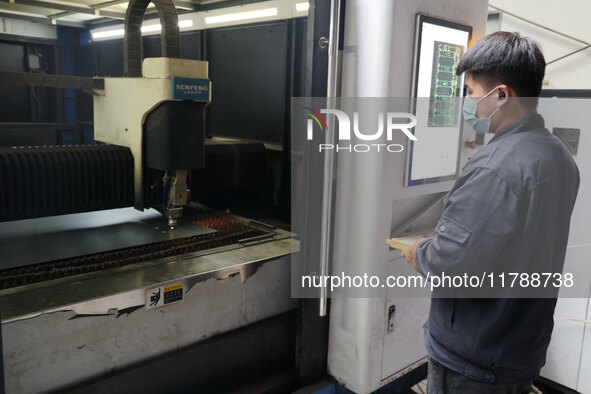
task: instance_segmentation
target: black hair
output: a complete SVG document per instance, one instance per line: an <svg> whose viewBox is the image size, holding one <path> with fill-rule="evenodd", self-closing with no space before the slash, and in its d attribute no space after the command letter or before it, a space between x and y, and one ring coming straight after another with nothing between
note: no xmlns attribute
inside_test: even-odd
<svg viewBox="0 0 591 394"><path fill-rule="evenodd" d="M540 96L546 63L543 54L535 41L527 37L522 37L517 33L499 31L486 36L469 48L460 61L456 69L457 76L467 71L476 80L480 82L486 88L493 89L495 84L504 83L514 90L519 97L536 97Z"/></svg>

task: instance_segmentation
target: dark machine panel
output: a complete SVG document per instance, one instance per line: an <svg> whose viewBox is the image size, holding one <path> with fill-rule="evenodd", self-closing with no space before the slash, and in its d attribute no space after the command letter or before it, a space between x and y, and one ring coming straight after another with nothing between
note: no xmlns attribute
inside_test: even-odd
<svg viewBox="0 0 591 394"><path fill-rule="evenodd" d="M307 19L295 19L295 34L294 42L295 46L294 51L294 66L293 97L301 97L306 95L305 91L306 59Z"/></svg>
<svg viewBox="0 0 591 394"><path fill-rule="evenodd" d="M114 40L112 41L100 42L96 44L96 50L95 54L96 64L96 76L113 77L122 77L124 68L123 49L123 44L122 40Z"/></svg>
<svg viewBox="0 0 591 394"><path fill-rule="evenodd" d="M96 75L101 76L119 77L123 76L124 65L123 52L123 40L112 40L114 41L99 42L95 44L96 64L97 68ZM181 35L181 57L187 59L200 60L202 51L201 44L201 32L192 32L190 33L185 33ZM143 57L161 57L161 40L159 35L143 37Z"/></svg>
<svg viewBox="0 0 591 394"><path fill-rule="evenodd" d="M144 58L161 57L161 40L159 35L155 35L157 36L144 37L142 46L143 54Z"/></svg>
<svg viewBox="0 0 591 394"><path fill-rule="evenodd" d="M29 95L25 86L6 86L2 85L0 88L0 108L3 108L0 112L0 122L17 122L30 121L29 104ZM7 71L25 72L24 62L25 54L23 45L15 44L11 44L0 42L0 70Z"/></svg>
<svg viewBox="0 0 591 394"><path fill-rule="evenodd" d="M287 22L280 22L248 27L215 29L207 31L207 59L210 63L210 75L213 85L213 99L209 112L208 132L217 135L246 138L274 142L283 142L283 134L285 129L287 70Z"/></svg>
<svg viewBox="0 0 591 394"><path fill-rule="evenodd" d="M133 205L133 156L128 148L111 145L98 146L50 147L22 147L0 148L0 221L6 221L37 217L124 207Z"/></svg>
<svg viewBox="0 0 591 394"><path fill-rule="evenodd" d="M181 33L181 58L185 59L202 60L201 57L202 52L201 39L202 34L201 31L189 32ZM144 58L155 57L161 57L161 39L159 35L143 37L143 54Z"/></svg>
<svg viewBox="0 0 591 394"><path fill-rule="evenodd" d="M181 58L188 59L199 60L203 60L202 58L203 50L201 42L202 38L202 31L196 31L188 33L184 34L181 34Z"/></svg>
<svg viewBox="0 0 591 394"><path fill-rule="evenodd" d="M160 104L147 115L144 127L145 131L146 160L148 167L165 171L184 169L195 169L204 167L205 161L204 141L205 137L205 103L189 101L168 101Z"/></svg>

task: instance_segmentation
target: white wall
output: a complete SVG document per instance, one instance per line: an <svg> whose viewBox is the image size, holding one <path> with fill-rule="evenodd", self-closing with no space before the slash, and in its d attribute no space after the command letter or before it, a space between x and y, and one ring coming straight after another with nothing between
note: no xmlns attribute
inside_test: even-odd
<svg viewBox="0 0 591 394"><path fill-rule="evenodd" d="M490 0L489 4L537 23L582 40L591 43L591 29L589 25L589 18L591 14L591 0L569 0L551 1L529 0ZM492 19L487 25L487 35L497 30L514 31L532 38L538 42L542 49L547 62L585 46L585 44L580 43L533 25L509 15L502 13L497 24ZM591 89L591 47L583 51L549 65L546 67L545 88L564 89ZM489 8L491 12L497 10Z"/></svg>

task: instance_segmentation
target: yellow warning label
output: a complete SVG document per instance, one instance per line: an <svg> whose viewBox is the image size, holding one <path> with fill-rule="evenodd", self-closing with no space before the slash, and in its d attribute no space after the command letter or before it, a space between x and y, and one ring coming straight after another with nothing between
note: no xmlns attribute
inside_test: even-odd
<svg viewBox="0 0 591 394"><path fill-rule="evenodd" d="M175 284L164 287L164 292L167 292L179 289L182 289L183 285L182 283L178 283L176 284Z"/></svg>

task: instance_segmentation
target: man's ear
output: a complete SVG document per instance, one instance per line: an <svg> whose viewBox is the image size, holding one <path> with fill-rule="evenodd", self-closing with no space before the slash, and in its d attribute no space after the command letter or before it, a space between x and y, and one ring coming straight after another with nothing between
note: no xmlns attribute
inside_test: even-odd
<svg viewBox="0 0 591 394"><path fill-rule="evenodd" d="M499 85L498 88L499 92L498 94L498 98L501 100L506 98L512 96L510 90L507 85Z"/></svg>

